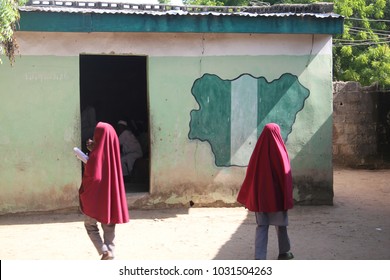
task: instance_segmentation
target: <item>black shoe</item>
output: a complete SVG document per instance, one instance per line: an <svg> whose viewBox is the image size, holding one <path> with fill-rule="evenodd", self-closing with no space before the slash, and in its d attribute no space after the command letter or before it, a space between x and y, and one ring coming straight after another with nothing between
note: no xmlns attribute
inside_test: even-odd
<svg viewBox="0 0 390 280"><path fill-rule="evenodd" d="M289 260L294 259L294 255L290 252L286 252L288 253L279 254L278 256L278 260Z"/></svg>

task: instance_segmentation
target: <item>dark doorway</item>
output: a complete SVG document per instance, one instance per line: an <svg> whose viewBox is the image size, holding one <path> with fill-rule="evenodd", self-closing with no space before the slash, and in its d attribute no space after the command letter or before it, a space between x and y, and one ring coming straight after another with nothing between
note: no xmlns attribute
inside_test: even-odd
<svg viewBox="0 0 390 280"><path fill-rule="evenodd" d="M120 119L127 122L129 128L138 140L142 148L143 156L135 161L133 168L129 176L124 177L127 192L149 192L149 127L147 91L147 57L143 56L99 55L80 55L80 108L83 121L85 118L86 107L93 110L96 117L96 122L102 121L109 123L115 127ZM82 140L81 146L85 152L85 139ZM83 138L86 134L82 128Z"/></svg>

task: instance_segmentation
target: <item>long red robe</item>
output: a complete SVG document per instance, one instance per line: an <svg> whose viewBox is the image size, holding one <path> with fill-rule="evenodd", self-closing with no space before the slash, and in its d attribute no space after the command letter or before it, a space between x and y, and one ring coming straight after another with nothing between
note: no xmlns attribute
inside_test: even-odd
<svg viewBox="0 0 390 280"><path fill-rule="evenodd" d="M129 222L129 216L125 190L123 178L122 174L119 141L115 130L109 123L99 122L95 129L94 136L95 148L90 152L88 161L85 166L81 187L79 192L80 196L80 204L82 212L102 223L107 224L117 224Z"/></svg>
<svg viewBox="0 0 390 280"><path fill-rule="evenodd" d="M286 211L293 207L292 178L289 156L280 133L280 128L277 124L269 123L264 128L257 142L249 162L244 181L238 194L237 201L245 206L249 210L255 212L269 212Z"/></svg>

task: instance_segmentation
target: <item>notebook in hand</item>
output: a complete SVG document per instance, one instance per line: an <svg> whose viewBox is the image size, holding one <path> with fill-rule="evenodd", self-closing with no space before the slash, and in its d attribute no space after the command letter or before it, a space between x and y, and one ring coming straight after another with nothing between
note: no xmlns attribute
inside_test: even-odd
<svg viewBox="0 0 390 280"><path fill-rule="evenodd" d="M74 147L73 150L77 158L84 162L85 163L87 163L88 159L88 156L78 148L76 147Z"/></svg>

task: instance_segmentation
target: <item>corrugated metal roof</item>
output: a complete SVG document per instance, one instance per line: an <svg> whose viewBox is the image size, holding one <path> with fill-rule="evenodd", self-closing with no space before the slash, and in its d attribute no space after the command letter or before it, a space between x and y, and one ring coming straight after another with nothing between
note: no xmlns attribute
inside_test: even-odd
<svg viewBox="0 0 390 280"><path fill-rule="evenodd" d="M220 7L212 6L198 6L151 4L139 4L108 2L101 1L116 1L114 0L99 0L95 1L89 0L78 1L66 0L31 0L26 6L20 7L21 16L20 25L20 31L71 32L150 32L235 33L313 34L338 34L343 32L343 17L333 13L333 3L283 5L247 6L224 6Z"/></svg>
<svg viewBox="0 0 390 280"><path fill-rule="evenodd" d="M286 17L290 16L303 17L310 16L320 18L340 18L341 16L333 13L333 3L302 4L286 5L241 6L200 6L178 5L152 4L137 4L114 2L86 1L67 1L33 0L28 2L25 6L19 7L20 11L35 12L81 13L112 14L127 14L164 16L163 15L183 16L187 15L196 16L237 16L260 17Z"/></svg>

